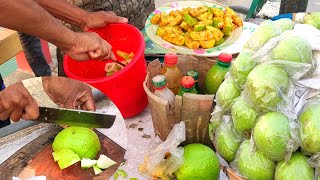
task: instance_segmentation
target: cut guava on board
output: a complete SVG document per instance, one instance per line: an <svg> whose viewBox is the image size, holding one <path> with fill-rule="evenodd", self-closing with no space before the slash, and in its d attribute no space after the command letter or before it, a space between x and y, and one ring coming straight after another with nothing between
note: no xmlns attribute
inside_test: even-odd
<svg viewBox="0 0 320 180"><path fill-rule="evenodd" d="M58 151L62 149L69 149L78 154L81 159L83 158L87 158L91 159L95 158L97 154L101 149L100 141L96 133L92 130L88 128L80 127L68 127L63 130L56 136L52 145L52 148L54 152Z"/></svg>
<svg viewBox="0 0 320 180"><path fill-rule="evenodd" d="M52 153L54 160L58 162L59 168L62 170L80 161L81 160L79 156L76 153L69 149L61 149L57 151Z"/></svg>
<svg viewBox="0 0 320 180"><path fill-rule="evenodd" d="M81 168L83 169L87 169L92 167L97 164L97 160L92 160L87 158L83 158L81 161Z"/></svg>
<svg viewBox="0 0 320 180"><path fill-rule="evenodd" d="M101 173L103 171L97 166L93 166L93 168L95 175L97 175Z"/></svg>
<svg viewBox="0 0 320 180"><path fill-rule="evenodd" d="M104 155L100 155L100 156L97 162L97 166L102 169L106 169L116 164L117 163L108 157Z"/></svg>

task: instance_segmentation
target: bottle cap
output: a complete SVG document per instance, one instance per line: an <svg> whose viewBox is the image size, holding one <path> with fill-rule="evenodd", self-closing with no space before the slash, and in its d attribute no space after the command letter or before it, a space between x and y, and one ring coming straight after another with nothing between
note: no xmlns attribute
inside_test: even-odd
<svg viewBox="0 0 320 180"><path fill-rule="evenodd" d="M172 52L168 52L170 53L166 53L164 57L164 63L167 65L171 66L176 65L178 61L178 57L176 53Z"/></svg>
<svg viewBox="0 0 320 180"><path fill-rule="evenodd" d="M189 89L193 87L195 83L194 79L192 77L188 76L184 76L181 81L181 84L183 88Z"/></svg>
<svg viewBox="0 0 320 180"><path fill-rule="evenodd" d="M221 53L218 58L221 62L230 64L232 60L232 55L227 53Z"/></svg>
<svg viewBox="0 0 320 180"><path fill-rule="evenodd" d="M158 75L152 78L152 80L153 84L155 88L161 88L167 85L166 79L165 76L161 75Z"/></svg>
<svg viewBox="0 0 320 180"><path fill-rule="evenodd" d="M189 76L193 77L194 80L197 81L199 76L199 75L198 71L192 70L191 70L187 72L187 76Z"/></svg>

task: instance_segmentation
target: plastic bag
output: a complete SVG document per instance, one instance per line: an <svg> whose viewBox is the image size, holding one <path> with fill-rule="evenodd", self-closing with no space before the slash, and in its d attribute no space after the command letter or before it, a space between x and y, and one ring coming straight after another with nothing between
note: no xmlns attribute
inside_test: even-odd
<svg viewBox="0 0 320 180"><path fill-rule="evenodd" d="M252 56L254 55L254 51L249 49L243 49L238 56L232 63L232 65L230 69L230 73L237 85L240 89L242 89L246 81L246 79L248 75L258 63L258 62L253 59Z"/></svg>
<svg viewBox="0 0 320 180"><path fill-rule="evenodd" d="M214 138L215 137L213 142L216 150L227 162L230 162L234 160L237 151L242 141L242 139L240 135L236 133L234 128L233 127L232 123L231 118L228 118L228 119L222 122L218 127L215 132Z"/></svg>
<svg viewBox="0 0 320 180"><path fill-rule="evenodd" d="M248 76L243 95L248 104L252 105L258 113L263 113L276 110L278 105L283 99L283 95L287 93L290 85L290 80L288 75L281 66L274 65L268 64L263 64L256 67Z"/></svg>
<svg viewBox="0 0 320 180"><path fill-rule="evenodd" d="M222 107L224 109L230 109L230 108L234 101L239 95L240 97L240 90L235 83L235 81L229 76L230 77L226 78L220 86L216 94L216 98L215 100L218 106Z"/></svg>
<svg viewBox="0 0 320 180"><path fill-rule="evenodd" d="M270 20L265 20L267 21L262 22L257 30L253 33L248 41L244 46L244 48L249 49L256 51L260 49L263 46L272 38L279 36L282 32L280 27L274 24L274 22Z"/></svg>
<svg viewBox="0 0 320 180"><path fill-rule="evenodd" d="M253 136L254 142L258 149L263 152L265 156L274 161L280 161L284 159L289 160L293 152L297 150L299 146L299 141L297 141L299 134L299 130L297 125L294 121L290 121L288 117L281 113L277 112L270 112L261 116L258 120L253 130Z"/></svg>
<svg viewBox="0 0 320 180"><path fill-rule="evenodd" d="M314 178L314 170L308 163L308 157L304 155L299 152L295 152L292 156L290 160L286 163L285 160L278 162L276 166L275 175L275 179L289 180L298 179L298 180L302 179L306 179L313 180Z"/></svg>
<svg viewBox="0 0 320 180"><path fill-rule="evenodd" d="M272 180L274 175L275 165L275 163L264 155L261 151L257 149L253 150L252 149L250 145L250 140L246 140L244 141L243 141L239 148L234 161L231 163L231 167L234 169L241 175L248 179L268 179Z"/></svg>
<svg viewBox="0 0 320 180"><path fill-rule="evenodd" d="M320 129L320 123L319 119L320 115L320 100L316 98L313 102L309 102L309 104L306 104L304 108L301 111L301 113L299 117L300 133L302 145L301 146L302 150L306 153L310 155L320 152L320 133L319 135Z"/></svg>
<svg viewBox="0 0 320 180"><path fill-rule="evenodd" d="M299 63L306 63L311 64L312 60L312 48L309 41L303 37L301 37L299 33L297 31L291 30L290 31L286 31L280 36L273 38L254 54L253 58L258 60L262 62L264 61L277 60L289 61Z"/></svg>
<svg viewBox="0 0 320 180"><path fill-rule="evenodd" d="M180 123L175 125L170 133L167 138L165 142L161 143L156 149L152 150L145 156L144 163L138 167L141 173L146 173L152 177L156 177L164 179L169 179L174 171L176 171L183 163L183 157L184 149L181 147L177 147L186 140L186 133L185 124L182 120Z"/></svg>
<svg viewBox="0 0 320 180"><path fill-rule="evenodd" d="M235 130L243 137L248 138L251 136L251 131L255 124L258 117L258 115L256 111L244 100L243 96L240 96L235 102L232 107L231 110L232 119Z"/></svg>

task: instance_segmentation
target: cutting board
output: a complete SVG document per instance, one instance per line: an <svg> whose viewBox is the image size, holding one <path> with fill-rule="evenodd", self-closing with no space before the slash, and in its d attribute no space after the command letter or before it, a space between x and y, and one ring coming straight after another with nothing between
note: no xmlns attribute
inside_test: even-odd
<svg viewBox="0 0 320 180"><path fill-rule="evenodd" d="M38 176L46 176L47 180L88 180L92 179L96 180L103 179L105 180L110 178L115 172L118 168L124 159L125 151L122 147L98 131L95 130L100 140L101 146L101 150L97 156L97 159L101 153L102 154L106 155L112 159L117 162L117 164L105 170L100 174L95 176L92 168L84 170L80 168L80 162L77 163L61 171L56 161L55 163L52 156L52 143L55 136L63 129L59 126L54 125L48 132L44 134L32 141L21 149L0 165L1 173L1 179L12 179L13 176L17 176L24 179L29 177Z"/></svg>

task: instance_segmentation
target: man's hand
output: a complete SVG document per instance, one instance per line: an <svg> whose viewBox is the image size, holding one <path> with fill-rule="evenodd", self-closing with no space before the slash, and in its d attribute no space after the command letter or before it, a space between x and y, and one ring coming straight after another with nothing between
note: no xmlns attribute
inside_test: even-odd
<svg viewBox="0 0 320 180"><path fill-rule="evenodd" d="M36 119L39 115L39 108L36 102L29 93L26 89L21 82L15 84L8 87L2 91L0 93L0 120L5 120L9 118L13 121L19 121L21 118L26 120L31 119Z"/></svg>
<svg viewBox="0 0 320 180"><path fill-rule="evenodd" d="M75 37L73 41L73 46L67 48L61 49L72 58L76 60L82 61L92 59L97 59L102 60L109 59L116 60L115 56L112 51L112 46L106 41L101 38L97 33L91 32L85 32L81 33L75 33Z"/></svg>
<svg viewBox="0 0 320 180"><path fill-rule="evenodd" d="M97 12L89 12L86 18L84 27L83 28L84 31L88 31L90 29L98 28L103 27L110 23L128 23L128 19L123 17L117 16L114 12L110 11L107 12L103 11L99 11Z"/></svg>
<svg viewBox="0 0 320 180"><path fill-rule="evenodd" d="M79 81L61 77L42 77L43 85L43 87L45 91L53 101L61 107L61 108L78 109L79 105L82 110L86 110L93 111L95 110L95 106L93 97L92 92L90 86L86 85L86 84Z"/></svg>

